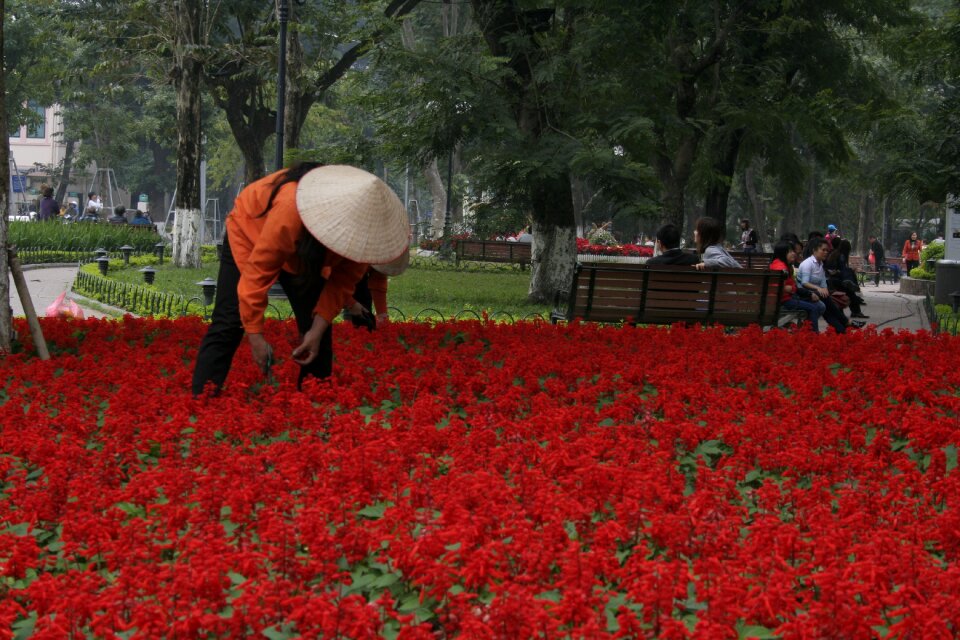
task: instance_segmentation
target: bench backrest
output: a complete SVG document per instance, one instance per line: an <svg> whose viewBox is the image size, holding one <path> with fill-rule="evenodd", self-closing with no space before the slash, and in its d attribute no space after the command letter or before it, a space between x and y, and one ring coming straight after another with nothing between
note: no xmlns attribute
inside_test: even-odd
<svg viewBox="0 0 960 640"><path fill-rule="evenodd" d="M579 264L568 300L566 319L580 318L584 320L604 322L618 322L630 319L638 323L656 324L689 323L715 323L733 326L756 324L763 326L776 325L780 309L780 296L785 276L783 272L751 269L711 269L699 271L691 267L650 267L646 265L621 265Z"/></svg>
<svg viewBox="0 0 960 640"><path fill-rule="evenodd" d="M458 240L456 246L456 259L498 262L507 262L530 263L532 244L517 242L473 240Z"/></svg>
<svg viewBox="0 0 960 640"><path fill-rule="evenodd" d="M734 251L729 253L745 268L765 270L769 268L769 264L773 261L774 255L770 253L746 252Z"/></svg>

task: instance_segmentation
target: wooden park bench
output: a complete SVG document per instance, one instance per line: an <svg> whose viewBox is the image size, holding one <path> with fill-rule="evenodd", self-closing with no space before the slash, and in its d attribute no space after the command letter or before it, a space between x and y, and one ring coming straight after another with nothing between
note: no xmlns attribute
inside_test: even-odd
<svg viewBox="0 0 960 640"><path fill-rule="evenodd" d="M860 285L864 285L869 280L875 279L877 272L875 266L870 264L868 260L864 257L851 255L849 258L849 267L856 273ZM880 269L880 278L884 283L891 282L896 282L895 271L888 266L893 259L886 261L884 267Z"/></svg>
<svg viewBox="0 0 960 640"><path fill-rule="evenodd" d="M579 319L585 321L616 323L627 321L636 324L702 323L729 326L744 326L755 324L765 327L781 326L802 320L805 314L794 312L781 313L780 300L785 274L779 271L751 269L708 269L700 272L692 267L670 267L595 263L577 265L573 282L566 299L566 308L561 310L558 294L557 307L551 315L551 321Z"/></svg>
<svg viewBox="0 0 960 640"><path fill-rule="evenodd" d="M747 252L737 251L731 251L730 254L745 269L752 269L767 270L774 257L772 253Z"/></svg>
<svg viewBox="0 0 960 640"><path fill-rule="evenodd" d="M518 264L522 266L530 265L531 259L531 244L527 243L490 240L458 240L455 249L456 262L458 266L461 260Z"/></svg>

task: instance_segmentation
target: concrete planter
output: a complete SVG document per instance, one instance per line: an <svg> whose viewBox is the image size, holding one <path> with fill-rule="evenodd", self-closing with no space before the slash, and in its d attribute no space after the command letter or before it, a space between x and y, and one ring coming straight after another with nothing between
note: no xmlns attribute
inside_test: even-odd
<svg viewBox="0 0 960 640"><path fill-rule="evenodd" d="M935 289L935 280L925 280L915 279L904 275L900 280L900 293L910 295L923 296L928 295L933 296Z"/></svg>

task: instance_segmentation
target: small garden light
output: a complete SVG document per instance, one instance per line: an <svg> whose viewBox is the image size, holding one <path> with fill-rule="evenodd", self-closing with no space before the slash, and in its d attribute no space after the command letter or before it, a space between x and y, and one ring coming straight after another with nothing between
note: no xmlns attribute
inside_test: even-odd
<svg viewBox="0 0 960 640"><path fill-rule="evenodd" d="M143 274L144 282L148 285L153 284L155 278L156 270L149 266L147 266L139 270Z"/></svg>
<svg viewBox="0 0 960 640"><path fill-rule="evenodd" d="M106 257L108 255L108 251L101 247L96 249L95 248L94 254L96 255L97 259Z"/></svg>
<svg viewBox="0 0 960 640"><path fill-rule="evenodd" d="M108 272L109 266L109 258L104 255L95 259L98 264L98 268L101 274L102 275L106 276Z"/></svg>
<svg viewBox="0 0 960 640"><path fill-rule="evenodd" d="M160 264L163 264L163 257L165 246L163 242L157 242L154 246L155 253L158 258Z"/></svg>
<svg viewBox="0 0 960 640"><path fill-rule="evenodd" d="M216 294L217 284L215 280L210 277L204 278L204 280L194 283L202 288L205 306L210 306L213 302Z"/></svg>
<svg viewBox="0 0 960 640"><path fill-rule="evenodd" d="M119 248L122 253L123 259L125 265L129 265L130 256L135 247L129 245L125 245Z"/></svg>

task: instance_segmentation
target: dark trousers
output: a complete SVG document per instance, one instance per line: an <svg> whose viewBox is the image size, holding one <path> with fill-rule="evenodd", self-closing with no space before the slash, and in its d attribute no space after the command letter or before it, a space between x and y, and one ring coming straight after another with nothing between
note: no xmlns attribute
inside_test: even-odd
<svg viewBox="0 0 960 640"><path fill-rule="evenodd" d="M228 236L224 236L217 282L216 300L208 331L201 343L195 367L192 384L193 395L200 395L208 382L213 382L218 392L226 380L235 353L242 341L245 333L241 322L237 289L240 278L240 272L233 258ZM286 294L293 310L301 336L312 326L314 308L325 283L321 278L314 286L304 286L290 273L281 271L278 279ZM298 382L298 389L307 375L321 378L328 377L332 370L332 325L324 334L317 357L308 365L301 367Z"/></svg>
<svg viewBox="0 0 960 640"><path fill-rule="evenodd" d="M843 312L829 296L823 300L825 305L825 309L823 314L823 318L829 326L833 327L837 333L845 333L848 323L846 316Z"/></svg>

